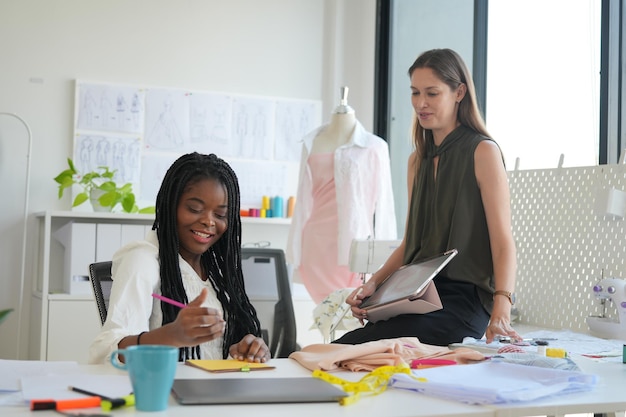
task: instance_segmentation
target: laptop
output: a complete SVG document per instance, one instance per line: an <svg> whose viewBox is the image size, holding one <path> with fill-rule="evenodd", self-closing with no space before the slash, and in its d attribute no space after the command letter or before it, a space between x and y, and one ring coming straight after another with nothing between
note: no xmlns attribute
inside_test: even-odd
<svg viewBox="0 0 626 417"><path fill-rule="evenodd" d="M311 377L304 377L300 378L241 378L199 379L176 379L173 384L172 393L180 404L189 405L276 403L299 403L336 402L340 399L349 395L343 390L325 381Z"/></svg>
<svg viewBox="0 0 626 417"><path fill-rule="evenodd" d="M458 253L457 249L453 249L441 254L414 262L403 266L389 276L376 290L372 295L364 300L360 307L366 310L368 321L375 322L388 319L401 314L423 314L438 310L443 308L435 286L432 281L437 275Z"/></svg>

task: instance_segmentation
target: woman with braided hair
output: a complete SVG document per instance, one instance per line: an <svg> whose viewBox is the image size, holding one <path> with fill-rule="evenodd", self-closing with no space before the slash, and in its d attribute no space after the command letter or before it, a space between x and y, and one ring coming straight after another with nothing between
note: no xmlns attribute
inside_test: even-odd
<svg viewBox="0 0 626 417"><path fill-rule="evenodd" d="M112 268L113 282L106 321L90 349L90 363L105 363L113 350L141 344L162 344L180 347L179 361L195 358L216 359L231 357L252 362L265 362L270 359L269 349L260 336L260 325L256 313L245 292L241 264L241 232L239 188L235 173L226 162L214 155L191 153L182 156L168 169L157 196L155 223L146 240L131 243L118 250L113 257ZM180 308L152 297L153 292L187 305Z"/></svg>

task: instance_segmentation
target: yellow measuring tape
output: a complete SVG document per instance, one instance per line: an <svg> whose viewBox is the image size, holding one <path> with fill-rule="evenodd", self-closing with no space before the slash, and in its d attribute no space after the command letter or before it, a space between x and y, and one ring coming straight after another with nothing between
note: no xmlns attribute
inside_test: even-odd
<svg viewBox="0 0 626 417"><path fill-rule="evenodd" d="M329 383L338 385L347 393L352 395L343 398L339 401L341 405L347 405L355 403L362 393L377 395L385 391L392 376L397 373L405 373L417 380L425 382L426 378L419 378L412 376L410 367L407 364L398 366L382 366L372 371L364 376L357 382L349 381L345 380L334 375L321 370L315 370L312 375Z"/></svg>

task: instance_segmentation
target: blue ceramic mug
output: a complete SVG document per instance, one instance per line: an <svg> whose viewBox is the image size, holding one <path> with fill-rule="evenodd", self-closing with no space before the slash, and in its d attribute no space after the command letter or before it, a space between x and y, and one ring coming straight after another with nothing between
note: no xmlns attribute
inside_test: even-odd
<svg viewBox="0 0 626 417"><path fill-rule="evenodd" d="M174 347L162 345L137 345L115 350L110 357L111 364L116 368L128 371L135 397L135 408L140 411L161 411L167 409L171 390L176 371L179 350ZM124 355L125 364L119 361L118 355Z"/></svg>

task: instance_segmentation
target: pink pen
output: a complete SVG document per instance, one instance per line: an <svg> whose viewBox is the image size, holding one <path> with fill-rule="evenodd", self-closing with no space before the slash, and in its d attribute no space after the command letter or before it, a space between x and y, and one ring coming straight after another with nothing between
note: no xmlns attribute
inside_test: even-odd
<svg viewBox="0 0 626 417"><path fill-rule="evenodd" d="M169 304L176 306L180 308L184 308L187 306L184 304L166 297L155 293L151 293L153 297Z"/></svg>

